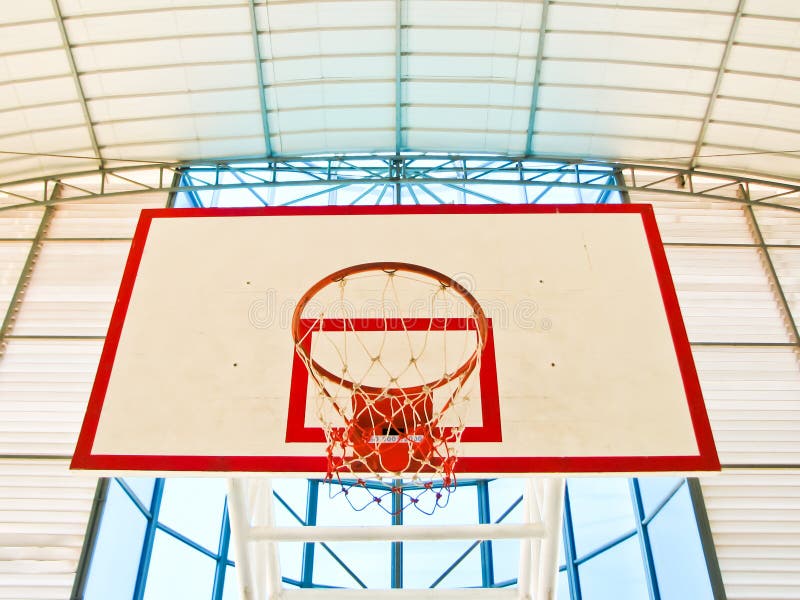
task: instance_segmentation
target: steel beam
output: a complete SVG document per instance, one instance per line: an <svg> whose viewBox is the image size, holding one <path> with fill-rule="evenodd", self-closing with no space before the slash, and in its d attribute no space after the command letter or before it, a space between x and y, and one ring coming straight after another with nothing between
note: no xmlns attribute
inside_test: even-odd
<svg viewBox="0 0 800 600"><path fill-rule="evenodd" d="M365 186L442 185L491 201L491 197L478 191L480 185L538 187L545 191L554 188L576 188L598 192L644 192L773 208L800 213L800 202L793 201L787 196L800 196L800 183L768 180L676 167L527 157L510 161L508 156L485 157L469 156L401 156L387 161L383 156L350 156L346 162L337 157L296 157L271 161L262 167L254 167L251 160L240 167L230 161L225 163L202 161L171 164L158 163L87 171L19 181L0 185L0 191L21 201L0 206L1 211L102 198L110 200L139 193L162 192L166 193L210 191L229 189L249 189L303 186L317 187L320 191L302 198L307 199L318 193L327 193L326 187ZM577 168L582 181L545 180L545 176L554 172L571 172ZM762 197L744 197L728 191L739 186L759 189ZM220 183L219 172L240 173L240 181ZM129 189L109 188L106 182L112 179L130 183ZM57 199L48 195L53 185L60 185L72 194L62 193ZM164 175L182 171L193 175L179 180ZM649 180L655 177L657 181L641 182L640 170L647 171ZM674 184L675 177L689 181L689 185L681 187ZM711 180L704 190L697 187L701 179ZM607 181L598 181L597 174L609 174ZM429 166L432 161L442 161L441 165ZM487 169L487 161L498 162ZM618 173L613 182L610 177L613 171ZM368 163L360 167L359 160Z"/></svg>
<svg viewBox="0 0 800 600"><path fill-rule="evenodd" d="M756 216L751 205L747 205L744 209L749 224L755 241L759 248L770 283L773 290L791 340L797 349L796 354L800 360L800 335L797 324L787 297L782 287L780 278L776 270L768 247L767 247Z"/></svg>
<svg viewBox="0 0 800 600"><path fill-rule="evenodd" d="M730 55L730 52L733 45L744 8L745 0L739 0L735 13L733 17L726 43L720 62L706 108L698 137L696 141L690 163L691 169L696 166L700 153L705 141L707 130L719 92L721 82L725 72Z"/></svg>
<svg viewBox="0 0 800 600"><path fill-rule="evenodd" d="M96 136L94 127L88 107L86 98L75 61L71 46L65 26L58 0L50 0L62 40L63 46L69 65L78 98L84 118L93 151L101 169L104 167L104 162Z"/></svg>
<svg viewBox="0 0 800 600"><path fill-rule="evenodd" d="M53 216L55 208L49 205L44 211L34 238L25 261L22 267L17 283L13 292L0 328L0 359L4 355L7 344L7 339L11 334L32 276L33 270L41 251L42 245ZM53 196L57 196L58 186L53 190Z"/></svg>
<svg viewBox="0 0 800 600"><path fill-rule="evenodd" d="M530 109L528 126L526 138L526 155L531 155L533 152L533 139L535 124L535 118L537 109L543 59L544 41L546 33L546 27L550 0L542 0L542 4L537 45L536 61L535 66L532 89Z"/></svg>
<svg viewBox="0 0 800 600"><path fill-rule="evenodd" d="M256 70L258 86L258 92L263 134L265 146L265 155L270 158L273 154L266 101L266 93L263 72L263 68L255 6L255 0L249 0L249 11L251 26L251 30L256 66Z"/></svg>
<svg viewBox="0 0 800 600"><path fill-rule="evenodd" d="M402 0L395 0L395 152L398 156L402 150Z"/></svg>
<svg viewBox="0 0 800 600"><path fill-rule="evenodd" d="M259 540L299 542L348 541L420 541L443 540L478 540L540 538L545 535L545 526L541 523L529 523L527 524L478 524L474 525L420 526L335 526L275 527L263 526L250 528L248 540Z"/></svg>

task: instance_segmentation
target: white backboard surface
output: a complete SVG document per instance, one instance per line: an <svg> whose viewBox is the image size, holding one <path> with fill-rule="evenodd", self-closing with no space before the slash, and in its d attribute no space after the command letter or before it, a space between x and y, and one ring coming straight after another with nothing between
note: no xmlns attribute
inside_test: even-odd
<svg viewBox="0 0 800 600"><path fill-rule="evenodd" d="M144 210L133 243L72 467L108 471L181 471L293 473L316 476L326 472L325 445L313 412L307 372L298 368L290 324L295 304L308 288L331 272L364 262L395 261L423 265L462 282L479 302L491 323L491 344L481 364L479 392L473 399L456 469L461 473L611 473L717 470L719 466L685 330L651 208L646 205L586 206L502 206L336 208L174 209Z"/></svg>

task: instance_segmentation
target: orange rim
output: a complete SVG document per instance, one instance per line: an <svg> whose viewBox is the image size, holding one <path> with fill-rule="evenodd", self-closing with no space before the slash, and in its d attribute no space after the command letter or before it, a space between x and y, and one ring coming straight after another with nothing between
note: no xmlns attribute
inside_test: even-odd
<svg viewBox="0 0 800 600"><path fill-rule="evenodd" d="M339 270L325 277L312 286L298 301L292 319L292 333L296 348L299 353L302 339L308 332L302 330L301 323L303 310L310 300L322 289L351 275L372 271L382 271L388 274L399 271L417 274L436 280L442 285L452 289L460 295L471 306L476 322L476 332L479 337L479 345L466 362L453 373L433 381L417 386L402 388L383 388L357 384L333 373L321 365L310 356L306 356L310 373L324 391L324 384L317 379L317 374L345 388L362 392L366 394L406 394L411 395L434 389L458 379L465 380L472 372L478 363L480 354L483 350L488 329L485 313L479 303L466 288L453 279L430 268L403 262L373 262L356 265Z"/></svg>

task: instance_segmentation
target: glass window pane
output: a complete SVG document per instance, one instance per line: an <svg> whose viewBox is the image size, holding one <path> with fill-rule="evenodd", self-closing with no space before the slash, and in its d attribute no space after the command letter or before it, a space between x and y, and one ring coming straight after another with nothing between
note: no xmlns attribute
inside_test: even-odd
<svg viewBox="0 0 800 600"><path fill-rule="evenodd" d="M85 593L86 600L102 600L131 599L134 589L146 526L146 519L115 480L111 479L96 544L91 563Z"/></svg>
<svg viewBox="0 0 800 600"><path fill-rule="evenodd" d="M157 530L144 595L145 600L173 600L177 598L211 598L216 565L215 561L165 532Z"/></svg>
<svg viewBox="0 0 800 600"><path fill-rule="evenodd" d="M525 487L525 480L519 479L507 479L501 478L489 482L490 506L491 522L497 522L501 515L519 499L523 494ZM502 522L507 523L517 523L522 522L522 510L523 502L519 502L512 512L505 517Z"/></svg>
<svg viewBox="0 0 800 600"><path fill-rule="evenodd" d="M636 528L628 480L621 478L570 478L567 484L576 545L576 551L578 558L621 535Z"/></svg>
<svg viewBox="0 0 800 600"><path fill-rule="evenodd" d="M479 524L477 486L473 484L463 484L456 487L454 491L450 493L445 506L437 507L432 514L426 514L409 505L403 512L403 523L411 525L432 525ZM447 495L446 491L440 493Z"/></svg>
<svg viewBox="0 0 800 600"><path fill-rule="evenodd" d="M155 478L133 477L127 477L123 479L127 485L135 494L145 507L149 510L151 506L152 496L155 483Z"/></svg>
<svg viewBox="0 0 800 600"><path fill-rule="evenodd" d="M494 578L496 583L517 579L519 574L519 564L520 540L496 540L492 541L492 554L494 566Z"/></svg>
<svg viewBox="0 0 800 600"><path fill-rule="evenodd" d="M581 591L583 600L645 599L649 597L644 566L638 537L633 537L605 551L579 566L579 574Z"/></svg>
<svg viewBox="0 0 800 600"><path fill-rule="evenodd" d="M228 566L225 572L223 592L222 600L239 600L240 597L237 577L237 572L235 567Z"/></svg>
<svg viewBox="0 0 800 600"><path fill-rule="evenodd" d="M414 588L428 588L475 542L460 540L458 541L429 541L407 542L403 543L404 553L404 586ZM436 587L454 587L477 586L482 585L481 571L480 548L476 546L463 561L473 566L465 572L462 568L463 562ZM457 571L467 578L463 581L454 575Z"/></svg>
<svg viewBox="0 0 800 600"><path fill-rule="evenodd" d="M419 542L403 544L406 546L427 544L426 552L430 560L430 564L422 566L411 566L407 557L404 556L404 566L407 574L417 568L425 569L426 573L433 576L424 587L430 586L462 553L473 543L466 541L451 542ZM440 589L445 588L478 587L482 585L480 548L476 546L436 587ZM416 548L415 553L420 552Z"/></svg>
<svg viewBox="0 0 800 600"><path fill-rule="evenodd" d="M386 542L379 543L371 542L333 542L326 544L368 588L389 588L391 583L390 569L391 565L390 554L390 543ZM355 588L360 587L356 581L333 558L319 543L316 547L313 574L313 583L318 584Z"/></svg>
<svg viewBox="0 0 800 600"><path fill-rule="evenodd" d="M273 493L282 499L300 519L306 520L306 511L307 499L309 491L309 481L305 479L277 479L273 481ZM275 513L276 525L283 526L301 525L291 513L281 502L276 499L274 503L275 507ZM318 489L320 494L327 493L324 484L320 484Z"/></svg>
<svg viewBox="0 0 800 600"><path fill-rule="evenodd" d="M302 566L304 546L303 542L280 542L278 546L279 561L282 576L300 581L302 573ZM321 549L318 543L315 548L315 552L320 552Z"/></svg>
<svg viewBox="0 0 800 600"><path fill-rule="evenodd" d="M571 597L569 587L568 576L565 571L560 571L558 575L557 598L559 600L570 600Z"/></svg>
<svg viewBox="0 0 800 600"><path fill-rule="evenodd" d="M685 598L700 600L713 598L712 592L688 487L684 485L652 520L648 526L655 569L662 600L681 600Z"/></svg>
<svg viewBox="0 0 800 600"><path fill-rule="evenodd" d="M639 477L638 481L644 509L645 515L649 517L658 506L675 487L680 483L685 480L679 477Z"/></svg>
<svg viewBox="0 0 800 600"><path fill-rule="evenodd" d="M165 480L164 493L158 520L215 553L218 549L222 518L222 514L226 493L225 483L223 479L201 478L170 478Z"/></svg>

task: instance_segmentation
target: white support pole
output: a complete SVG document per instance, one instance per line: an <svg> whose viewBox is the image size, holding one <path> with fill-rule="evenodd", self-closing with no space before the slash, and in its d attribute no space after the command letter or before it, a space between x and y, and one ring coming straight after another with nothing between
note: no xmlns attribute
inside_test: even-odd
<svg viewBox="0 0 800 600"><path fill-rule="evenodd" d="M518 585L518 600L532 600L532 570L538 570L538 563L541 543L541 539L534 539L526 538L521 540ZM526 480L526 486L523 498L523 524L542 523L539 494L537 494L537 480L530 478Z"/></svg>
<svg viewBox="0 0 800 600"><path fill-rule="evenodd" d="M276 600L280 598L283 590L278 551L275 541L268 541L264 543L265 558L264 563L266 567L266 591L268 600ZM263 515L255 522L271 528L275 528L274 507L274 499L271 480L267 479L260 480L261 490L261 507L263 507ZM256 539L253 534L253 530L251 530L251 539Z"/></svg>
<svg viewBox="0 0 800 600"><path fill-rule="evenodd" d="M544 480L544 487L542 515L546 533L541 545L541 553L539 559L539 569L534 600L555 600L556 594L558 563L558 552L563 512L565 478L552 477Z"/></svg>
<svg viewBox="0 0 800 600"><path fill-rule="evenodd" d="M241 600L256 600L255 593L255 584L252 571L251 558L248 541L249 519L247 509L247 504L245 498L244 481L240 479L229 478L227 482L228 492L228 507L232 538L236 551L236 560L238 581Z"/></svg>
<svg viewBox="0 0 800 600"><path fill-rule="evenodd" d="M352 527L336 526L284 527L253 527L250 532L251 539L276 541L307 542L352 541L388 541L477 540L535 538L544 537L545 529L541 523L529 523L527 524L491 524L448 526L361 526Z"/></svg>

